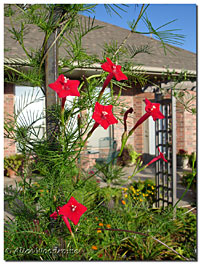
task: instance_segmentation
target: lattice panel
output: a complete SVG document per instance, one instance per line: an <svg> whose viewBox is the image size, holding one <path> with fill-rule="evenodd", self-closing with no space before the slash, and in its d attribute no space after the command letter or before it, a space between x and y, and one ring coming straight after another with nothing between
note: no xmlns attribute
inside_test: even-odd
<svg viewBox="0 0 200 264"><path fill-rule="evenodd" d="M172 182L173 184L172 177L172 116L171 103L171 99L166 99L157 101L160 105L160 109L165 117L164 119L160 119L156 121L156 127L155 125L156 133L156 155L159 155L158 148L159 147L161 152L163 153L168 161L168 164L161 159L156 162L156 175L155 173L157 191L156 198L156 207L164 207L170 205L168 204L173 204L173 187Z"/></svg>

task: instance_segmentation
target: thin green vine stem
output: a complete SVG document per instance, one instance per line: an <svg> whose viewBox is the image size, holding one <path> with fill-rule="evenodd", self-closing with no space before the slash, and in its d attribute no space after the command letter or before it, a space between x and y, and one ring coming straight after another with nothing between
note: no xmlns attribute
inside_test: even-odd
<svg viewBox="0 0 200 264"><path fill-rule="evenodd" d="M76 240L73 232L71 230L71 235L73 239L76 249L78 250L78 248Z"/></svg>
<svg viewBox="0 0 200 264"><path fill-rule="evenodd" d="M61 109L61 130L62 128L61 137L61 142L63 150L64 153L65 151L65 126L64 113L65 113L64 109L65 108Z"/></svg>

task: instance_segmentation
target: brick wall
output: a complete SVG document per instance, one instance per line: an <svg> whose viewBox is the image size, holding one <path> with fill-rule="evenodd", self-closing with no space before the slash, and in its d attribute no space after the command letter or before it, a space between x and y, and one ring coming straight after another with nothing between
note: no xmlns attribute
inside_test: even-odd
<svg viewBox="0 0 200 264"><path fill-rule="evenodd" d="M146 97L149 100L154 99L154 94L152 93L143 93L135 91L134 96L134 105L133 107L135 112L134 115L134 124L146 113L144 110L144 105L145 107L144 101ZM141 125L135 130L134 135L134 143L133 141L135 151L141 153L145 152L144 151L144 125Z"/></svg>
<svg viewBox="0 0 200 264"><path fill-rule="evenodd" d="M176 110L176 129L177 137L176 136L177 145L176 143L177 151L178 153L179 149L184 149L185 147L185 137L184 128L185 130L184 123L184 109L183 105L178 102L177 101Z"/></svg>
<svg viewBox="0 0 200 264"><path fill-rule="evenodd" d="M120 116L123 121L124 113L131 107L133 107L134 109L133 102L133 89L129 89L125 90L122 90L120 101L122 105L123 103L123 108L120 109L116 107L115 108L113 112L115 116L115 114L121 115ZM114 138L117 142L117 150L119 150L121 146L121 138L124 131L124 125L120 122L117 123L119 124L115 124L114 127ZM134 123L133 113L128 115L127 124L127 129L128 131L133 127ZM134 136L131 136L128 140L127 144L133 144L134 140ZM115 93L118 94L118 89L119 88L115 87Z"/></svg>
<svg viewBox="0 0 200 264"><path fill-rule="evenodd" d="M177 109L176 113L177 121L176 119L177 125L177 152L181 149L187 150L190 155L191 153L192 152L196 152L196 115L189 112L185 110L183 105L178 102L177 103ZM193 101L193 106L196 107L196 101ZM196 93L191 91L190 94L194 94Z"/></svg>
<svg viewBox="0 0 200 264"><path fill-rule="evenodd" d="M177 102L176 115L177 127L177 153L179 149L184 149L190 153L196 150L196 115L190 113L184 109L183 105ZM135 113L128 115L128 132L132 128L139 118L145 113L144 108L145 104L144 103L145 98L150 99L148 100L154 99L154 93L148 92L142 93L141 90L134 87L135 88L123 91L121 97L123 102L127 105L126 110L130 107L133 107ZM143 153L144 151L144 125L140 125L129 139L127 143L133 145L136 152ZM121 145L121 136L124 130L123 124L119 123L114 126L114 136L117 141L118 150ZM165 98L169 98L172 96L166 93ZM121 118L123 118L123 114L122 112ZM189 92L192 93L196 92Z"/></svg>
<svg viewBox="0 0 200 264"><path fill-rule="evenodd" d="M15 90L14 85L9 83L10 84L6 83L4 85L4 119L8 118L8 117L12 119L14 110L14 98ZM10 139L5 138L4 141L4 156L8 156L12 155L16 153L16 147L14 141Z"/></svg>
<svg viewBox="0 0 200 264"><path fill-rule="evenodd" d="M123 89L121 96L121 102L125 104L125 107L123 113L121 113L121 118L123 119L124 112L130 108L131 107L133 107L134 112L133 113L128 115L127 124L127 130L130 131L138 120L145 113L143 109L144 107L144 102L145 98L150 99L148 100L154 99L154 94L149 92L150 93L142 93L140 88L139 90L138 87L133 87L133 89L127 89L125 92ZM144 141L143 134L144 130L143 125L140 125L136 130L130 138L128 139L127 144L131 144L134 148L136 152L142 153L144 149ZM114 126L114 137L117 141L117 148L119 149L121 146L121 137L124 131L124 127L123 124L119 123L118 124ZM116 93L118 92L117 88L115 88Z"/></svg>
<svg viewBox="0 0 200 264"><path fill-rule="evenodd" d="M183 112L184 128L184 148L189 154L192 152L196 152L196 115L191 113L187 111L185 111ZM193 106L196 107L196 101L193 101ZM196 93L191 91L190 94L194 94Z"/></svg>
<svg viewBox="0 0 200 264"><path fill-rule="evenodd" d="M191 114L191 113L186 112L184 115L184 120L185 128L184 139L185 139L184 144L184 148L190 155L191 153L192 152L196 152L196 116Z"/></svg>

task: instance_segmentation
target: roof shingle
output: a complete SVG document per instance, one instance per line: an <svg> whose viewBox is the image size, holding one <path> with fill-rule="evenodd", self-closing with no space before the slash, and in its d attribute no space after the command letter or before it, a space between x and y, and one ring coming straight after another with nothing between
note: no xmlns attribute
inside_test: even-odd
<svg viewBox="0 0 200 264"><path fill-rule="evenodd" d="M133 64L138 64L146 66L157 67L167 67L173 69L189 70L196 71L196 54L180 48L175 48L177 49L170 48L173 53L168 51L166 56L163 49L161 46L161 42L157 40L151 38L140 34L133 33L128 39L126 43L129 45L139 46L143 45L147 45L151 46L151 54L142 53L135 56L132 60ZM126 29L110 24L97 20L95 20L94 25L104 26L101 28L90 32L83 38L82 45L83 43L83 48L87 50L88 54L96 54L102 59L103 48L105 43L109 43L116 40L119 45L129 33L130 31ZM21 47L15 40L11 38L11 34L7 29L10 25L8 17L4 17L4 24L5 28L4 33L4 38L5 58L25 58L25 54ZM27 25L29 29L29 33L25 36L25 40L24 42L25 46L31 49L39 48L42 44L44 36L44 33L38 30L35 26L31 25ZM63 54L64 50L62 46L59 51L59 54Z"/></svg>

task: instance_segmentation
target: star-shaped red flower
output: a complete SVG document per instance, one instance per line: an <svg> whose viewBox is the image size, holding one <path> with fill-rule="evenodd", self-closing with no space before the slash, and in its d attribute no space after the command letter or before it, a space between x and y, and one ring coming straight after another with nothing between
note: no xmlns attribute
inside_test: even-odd
<svg viewBox="0 0 200 264"><path fill-rule="evenodd" d="M80 81L76 80L70 80L66 78L62 73L54 83L49 84L49 87L55 91L58 95L60 98L64 98L68 96L80 96L80 94L78 90L78 87L80 83Z"/></svg>
<svg viewBox="0 0 200 264"><path fill-rule="evenodd" d="M112 112L112 110L113 106L111 105L106 106L99 104L101 103L96 102L94 112L92 118L105 129L106 129L112 124L118 123L118 121L114 116Z"/></svg>
<svg viewBox="0 0 200 264"><path fill-rule="evenodd" d="M63 215L67 217L76 225L77 225L82 215L88 209L85 206L80 203L76 202L78 201L73 197L71 197L67 204L66 204L60 208L59 213L61 215Z"/></svg>
<svg viewBox="0 0 200 264"><path fill-rule="evenodd" d="M166 162L168 162L165 158L163 154L160 150L158 146L159 154L159 155L151 160L146 166L146 167L160 159L161 159Z"/></svg>
<svg viewBox="0 0 200 264"><path fill-rule="evenodd" d="M154 121L158 119L162 119L165 118L163 114L160 111L160 104L158 103L152 103L147 99L145 99L146 107L145 106L145 111L151 115Z"/></svg>
<svg viewBox="0 0 200 264"><path fill-rule="evenodd" d="M160 158L162 159L166 162L168 162L165 158L163 154L160 150L158 146L159 154Z"/></svg>
<svg viewBox="0 0 200 264"><path fill-rule="evenodd" d="M107 59L107 62L103 63L101 66L104 71L109 72L109 74L104 82L102 89L100 92L97 102L100 99L105 89L108 85L113 77L115 77L117 81L126 80L128 79L126 75L121 71L121 66L119 65L115 65L109 58L105 58Z"/></svg>
<svg viewBox="0 0 200 264"><path fill-rule="evenodd" d="M110 73L115 77L117 81L126 80L128 79L126 75L121 71L121 67L120 65L116 65L108 58L106 58L107 62L103 63L101 66L103 70Z"/></svg>
<svg viewBox="0 0 200 264"><path fill-rule="evenodd" d="M71 232L71 228L67 218L68 218L75 224L73 225L77 225L82 215L87 209L85 206L80 203L73 197L71 197L67 204L64 205L64 206L56 208L58 209L58 214L61 215L70 232ZM57 219L57 213L56 211L49 216L53 218L53 219Z"/></svg>
<svg viewBox="0 0 200 264"><path fill-rule="evenodd" d="M153 120L156 121L158 119L162 119L166 117L161 113L159 108L160 106L160 104L158 103L152 103L147 99L145 98L146 107L145 108L146 113L137 121L135 125L131 130L129 134L131 135L136 128L141 124L148 118L151 116L152 116Z"/></svg>

